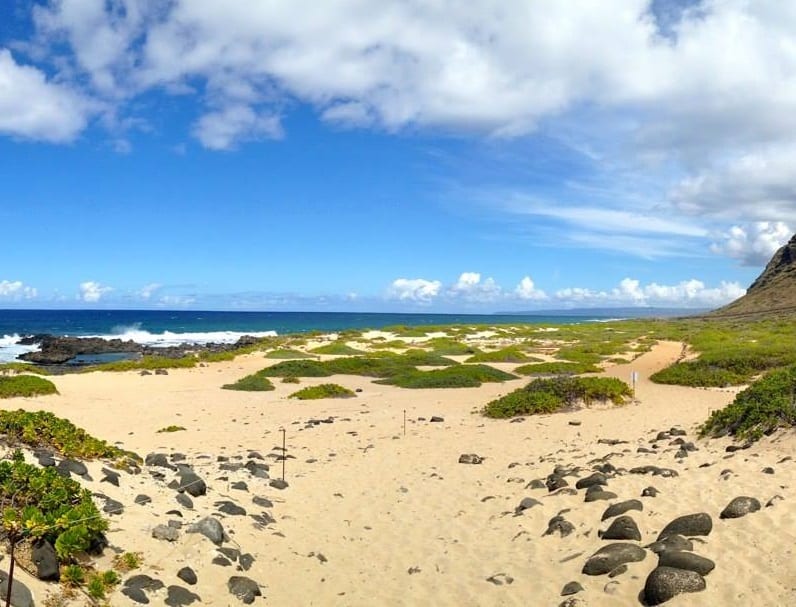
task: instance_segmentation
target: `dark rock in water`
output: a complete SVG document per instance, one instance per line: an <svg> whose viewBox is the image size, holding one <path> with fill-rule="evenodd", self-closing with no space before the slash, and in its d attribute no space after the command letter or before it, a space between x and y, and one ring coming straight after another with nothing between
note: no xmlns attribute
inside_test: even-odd
<svg viewBox="0 0 796 607"><path fill-rule="evenodd" d="M245 509L231 501L222 501L214 503L217 509L221 512L233 516L245 516L247 513Z"/></svg>
<svg viewBox="0 0 796 607"><path fill-rule="evenodd" d="M289 486L287 482L281 479L274 479L269 482L269 486L279 490L283 490L287 488Z"/></svg>
<svg viewBox="0 0 796 607"><path fill-rule="evenodd" d="M476 454L472 453L470 454L461 454L458 460L459 463L464 464L481 464L484 458L481 457Z"/></svg>
<svg viewBox="0 0 796 607"><path fill-rule="evenodd" d="M34 603L31 591L15 576L11 589L11 605L14 607L33 607ZM8 575L5 571L0 571L0 596L3 600L4 605L8 591Z"/></svg>
<svg viewBox="0 0 796 607"><path fill-rule="evenodd" d="M269 508L273 507L273 503L267 498L258 496L253 496L252 501L254 504L264 508Z"/></svg>
<svg viewBox="0 0 796 607"><path fill-rule="evenodd" d="M588 488L595 486L607 485L608 480L605 474L600 472L596 472L586 477L578 480L575 485L577 489L581 489Z"/></svg>
<svg viewBox="0 0 796 607"><path fill-rule="evenodd" d="M550 519L547 530L543 534L544 536L551 535L557 532L562 538L567 536L574 532L575 528L573 524L560 515L558 515Z"/></svg>
<svg viewBox="0 0 796 607"><path fill-rule="evenodd" d="M135 503L140 505L144 505L152 502L152 498L149 496L144 494L140 494L135 497L134 502Z"/></svg>
<svg viewBox="0 0 796 607"><path fill-rule="evenodd" d="M197 601L201 602L201 598L196 594L187 589L180 586L170 585L167 590L168 594L164 603L170 607L180 607L189 605Z"/></svg>
<svg viewBox="0 0 796 607"><path fill-rule="evenodd" d="M759 511L761 508L761 504L755 497L741 496L733 499L720 514L720 519L739 518L753 512Z"/></svg>
<svg viewBox="0 0 796 607"><path fill-rule="evenodd" d="M32 547L31 558L36 567L36 575L39 579L47 581L59 579L59 565L57 556L55 550L48 540L38 540L33 542Z"/></svg>
<svg viewBox="0 0 796 607"><path fill-rule="evenodd" d="M636 545L627 543L614 543L606 546L600 549L591 556L586 562L582 570L582 573L593 576L606 574L623 564L630 562L638 562L644 560L646 554L645 550Z"/></svg>
<svg viewBox="0 0 796 607"><path fill-rule="evenodd" d="M637 525L631 517L626 515L622 515L615 519L608 528L602 535L602 539L607 540L630 540L641 541L641 535Z"/></svg>
<svg viewBox="0 0 796 607"><path fill-rule="evenodd" d="M39 351L25 353L18 356L19 359L42 365L59 365L68 363L77 356L95 354L122 353L129 353L132 357L143 350L141 345L131 341L123 341L119 339L107 339L87 337L80 337L58 336L47 334L39 334L23 338L16 343L23 345L39 345Z"/></svg>
<svg viewBox="0 0 796 607"><path fill-rule="evenodd" d="M651 486L645 488L642 492L642 497L656 497L660 493L659 492L655 487Z"/></svg>
<svg viewBox="0 0 796 607"><path fill-rule="evenodd" d="M665 551L693 551L693 542L679 534L675 534L667 536L661 540L654 542L645 547L654 553L659 554Z"/></svg>
<svg viewBox="0 0 796 607"><path fill-rule="evenodd" d="M177 529L167 525L159 524L153 528L151 534L153 538L173 542L179 538L179 533Z"/></svg>
<svg viewBox="0 0 796 607"><path fill-rule="evenodd" d="M621 515L631 510L643 511L643 503L639 500L635 499L631 499L611 505L606 509L601 518L602 521Z"/></svg>
<svg viewBox="0 0 796 607"><path fill-rule="evenodd" d="M148 466L163 467L172 470L176 470L176 468L169 460L168 456L164 453L149 453L145 458L145 465Z"/></svg>
<svg viewBox="0 0 796 607"><path fill-rule="evenodd" d="M214 518L210 517L205 517L195 524L188 528L188 533L199 533L203 535L216 545L222 545L225 536L223 528L220 522Z"/></svg>
<svg viewBox="0 0 796 607"><path fill-rule="evenodd" d="M565 487L568 487L569 485L568 481L560 475L555 473L548 476L545 482L545 485L549 492L552 492Z"/></svg>
<svg viewBox="0 0 796 607"><path fill-rule="evenodd" d="M256 597L262 595L259 585L253 580L244 576L233 576L229 578L227 585L229 592L238 598L245 604L249 604L253 603Z"/></svg>
<svg viewBox="0 0 796 607"><path fill-rule="evenodd" d="M193 509L193 501L186 494L182 493L178 493L176 496L176 501L181 505L189 509Z"/></svg>
<svg viewBox="0 0 796 607"><path fill-rule="evenodd" d="M658 541L668 536L676 534L687 537L696 536L704 536L709 535L712 529L712 520L709 514L705 513L696 513L679 517L670 522L659 534Z"/></svg>
<svg viewBox="0 0 796 607"><path fill-rule="evenodd" d="M704 576L708 575L715 567L715 563L711 560L688 551L666 550L659 554L659 560L658 565L662 567L669 567L688 570Z"/></svg>
<svg viewBox="0 0 796 607"><path fill-rule="evenodd" d="M444 422L444 418L439 416L432 416L429 421L433 423L437 423Z"/></svg>
<svg viewBox="0 0 796 607"><path fill-rule="evenodd" d="M180 476L178 491L187 493L193 497L197 497L205 495L207 490L207 487L204 480L195 473L191 471L183 471Z"/></svg>
<svg viewBox="0 0 796 607"><path fill-rule="evenodd" d="M187 566L180 569L177 573L177 577L190 585L195 585L197 582L197 578L196 574L192 568Z"/></svg>
<svg viewBox="0 0 796 607"><path fill-rule="evenodd" d="M644 597L646 604L654 606L661 604L680 594L702 591L707 587L703 577L697 573L689 570L666 567L657 567L648 575L644 589Z"/></svg>
<svg viewBox="0 0 796 607"><path fill-rule="evenodd" d="M596 491L587 492L584 502L591 502L603 500L608 500L615 499L618 497L615 493L608 491L603 491L600 490Z"/></svg>
<svg viewBox="0 0 796 607"><path fill-rule="evenodd" d="M520 514L524 511L538 505L541 505L541 502L533 498L525 497L521 501L515 509L515 514Z"/></svg>
<svg viewBox="0 0 796 607"><path fill-rule="evenodd" d="M575 581L571 581L564 585L561 591L560 596L567 596L575 594L584 590L583 586L579 582Z"/></svg>
<svg viewBox="0 0 796 607"><path fill-rule="evenodd" d="M240 554L240 556L238 559L239 569L247 572L255 561L255 558L250 553Z"/></svg>

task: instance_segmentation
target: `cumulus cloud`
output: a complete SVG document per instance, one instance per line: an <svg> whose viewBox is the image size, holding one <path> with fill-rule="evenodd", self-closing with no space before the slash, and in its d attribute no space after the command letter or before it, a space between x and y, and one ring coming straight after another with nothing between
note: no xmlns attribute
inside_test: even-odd
<svg viewBox="0 0 796 607"><path fill-rule="evenodd" d="M206 148L216 150L230 150L240 141L268 138L280 138L282 133L279 117L272 115L258 115L254 109L245 105L238 104L228 106L218 111L211 112L202 116L195 125L193 130L194 134Z"/></svg>
<svg viewBox="0 0 796 607"><path fill-rule="evenodd" d="M476 272L464 272L460 276L456 283L449 288L448 296L455 299L460 299L472 302L488 302L495 301L502 296L502 292L501 287L496 284L492 277L481 280L481 274Z"/></svg>
<svg viewBox="0 0 796 607"><path fill-rule="evenodd" d="M548 298L547 294L542 290L536 288L534 281L528 276L524 276L513 292L520 300L544 300Z"/></svg>
<svg viewBox="0 0 796 607"><path fill-rule="evenodd" d="M793 230L783 222L755 222L745 226L734 226L727 232L721 235L721 240L710 247L715 253L724 254L740 261L742 265L751 266L758 266L766 264L777 250L787 242L793 234Z"/></svg>
<svg viewBox="0 0 796 607"><path fill-rule="evenodd" d="M436 280L432 281L420 278L414 279L398 278L391 283L387 293L387 298L403 301L422 303L429 303L439 295L442 283Z"/></svg>
<svg viewBox="0 0 796 607"><path fill-rule="evenodd" d="M637 279L624 278L618 286L608 290L594 290L586 288L574 287L562 289L555 293L555 298L566 305L599 306L660 306L683 307L714 307L728 303L744 295L746 291L736 282L721 282L718 287L707 287L704 282L694 279L683 281L675 285L661 285L654 282L643 286Z"/></svg>
<svg viewBox="0 0 796 607"><path fill-rule="evenodd" d="M94 303L99 301L105 295L113 290L113 288L108 286L104 286L97 282L93 281L87 281L80 284L79 287L80 292L78 298L83 301L89 303Z"/></svg>
<svg viewBox="0 0 796 607"><path fill-rule="evenodd" d="M14 281L2 280L0 283L0 298L16 300L25 299L34 299L37 295L37 289L26 285L20 281Z"/></svg>
<svg viewBox="0 0 796 607"><path fill-rule="evenodd" d="M197 301L195 296L191 295L176 295L173 294L169 295L165 295L159 298L158 305L165 307L173 306L180 307L189 306Z"/></svg>
<svg viewBox="0 0 796 607"><path fill-rule="evenodd" d="M18 64L9 50L0 48L0 133L25 138L55 142L64 142L71 141L86 127L91 105L80 95L67 85L57 84L47 79L45 73L33 66Z"/></svg>
<svg viewBox="0 0 796 607"><path fill-rule="evenodd" d="M149 283L141 288L137 293L138 296L143 299L148 300L152 297L154 293L161 289L162 285L159 283Z"/></svg>

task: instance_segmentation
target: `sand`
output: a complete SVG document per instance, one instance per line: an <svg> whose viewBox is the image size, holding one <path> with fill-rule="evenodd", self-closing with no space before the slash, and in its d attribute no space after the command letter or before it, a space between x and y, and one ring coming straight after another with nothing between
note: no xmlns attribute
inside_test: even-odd
<svg viewBox="0 0 796 607"><path fill-rule="evenodd" d="M640 373L635 402L621 407L596 407L567 413L530 417L519 423L484 419L476 411L488 401L528 382L524 379L472 389L410 390L372 384L368 379L346 376L301 380L304 386L332 381L360 391L353 399L298 402L286 398L297 386L276 381L273 393L224 392L220 386L275 362L254 354L200 368L170 371L167 376L99 373L54 377L60 395L4 402L3 406L50 410L95 434L144 455L153 452L182 453L208 484L208 494L194 499L194 510L179 507L168 484L174 473L159 482L146 467L140 475L122 474L120 488L101 482L100 463L91 463L89 488L122 502L125 512L111 517L110 548L100 564L108 567L113 550L143 552L142 572L195 593L205 605L242 605L226 588L230 575L246 575L261 584L264 597L254 602L272 605L435 605L440 606L559 605L564 584L576 579L586 590L576 596L589 606L638 605L645 579L658 560L652 552L614 579L580 573L586 558L608 542L598 537L601 516L608 504L632 498L642 499L644 512L632 512L646 546L673 517L703 511L713 518L713 531L694 550L717 563L702 592L677 596L666 605L788 605L796 601L796 517L794 513L796 462L782 458L796 455L796 433L782 432L734 454L724 452L730 440L697 440L696 427L710 412L731 402L737 390L704 390L651 384L648 375L678 359L682 344L664 342L631 363L610 368L605 374L628 380L631 370ZM618 494L614 500L584 503L584 492L550 495L546 489L525 488L531 480L546 478L556 465L581 467L580 477L590 474L594 458L623 469L650 464L677 470L676 479L623 473L610 480L607 489ZM226 499L240 505L248 514L219 518L231 539L223 545L251 554L255 560L248 572L211 563L219 553L204 535L185 533L185 526L217 511L215 504ZM264 456L273 479L281 476L281 463L273 458L282 442L281 428L286 429L288 489L278 490L244 470L219 471L218 455L244 464L253 450ZM661 440L655 453L639 453L662 429L683 428L699 449L676 460L677 447ZM739 519L719 520L719 513L733 497L754 496L764 504L777 495L774 505ZM153 539L151 529L178 517L165 512L177 508L184 526L176 543ZM543 536L549 520L564 509L576 531L567 537ZM19 579L33 590L39 604L53 587L22 573ZM197 572L198 584L190 587L175 576L187 564ZM514 509L525 496L542 503L515 517ZM457 463L463 452L484 457L480 466ZM110 605L135 605L118 591L110 597ZM151 604L165 604L165 588L150 595ZM265 508L251 502L254 496L269 498L274 506ZM187 430L168 434L156 431L173 423ZM660 495L641 498L642 490L653 484ZM332 417L334 422L307 426L307 420ZM140 506L132 500L143 493L153 502ZM599 443L600 438L628 441L614 445ZM245 481L247 491L231 488L234 481ZM255 519L266 511L275 521Z"/></svg>

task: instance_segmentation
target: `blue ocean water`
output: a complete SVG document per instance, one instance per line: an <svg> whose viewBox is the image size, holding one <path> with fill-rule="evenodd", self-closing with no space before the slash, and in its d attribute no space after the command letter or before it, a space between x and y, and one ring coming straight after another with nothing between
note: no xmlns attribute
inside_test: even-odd
<svg viewBox="0 0 796 607"><path fill-rule="evenodd" d="M562 324L616 318L616 313L594 313L527 315L493 314L484 315L462 314L347 313L341 312L260 312L125 310L9 310L0 310L0 362L12 360L19 354L36 348L14 345L21 336L45 333L57 335L115 337L156 346L166 346L181 343L233 343L243 335L261 336L312 331L330 332L348 329L377 329L398 325L414 326L456 324L492 324L543 323Z"/></svg>

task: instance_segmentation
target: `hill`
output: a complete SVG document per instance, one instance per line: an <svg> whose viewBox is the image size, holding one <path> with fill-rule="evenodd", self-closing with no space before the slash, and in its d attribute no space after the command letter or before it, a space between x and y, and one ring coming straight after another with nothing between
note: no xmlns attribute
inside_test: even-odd
<svg viewBox="0 0 796 607"><path fill-rule="evenodd" d="M744 296L727 305L712 312L707 316L714 317L734 317L749 316L754 317L792 315L796 314L796 234L789 242L777 251L767 265L763 272L752 284Z"/></svg>

